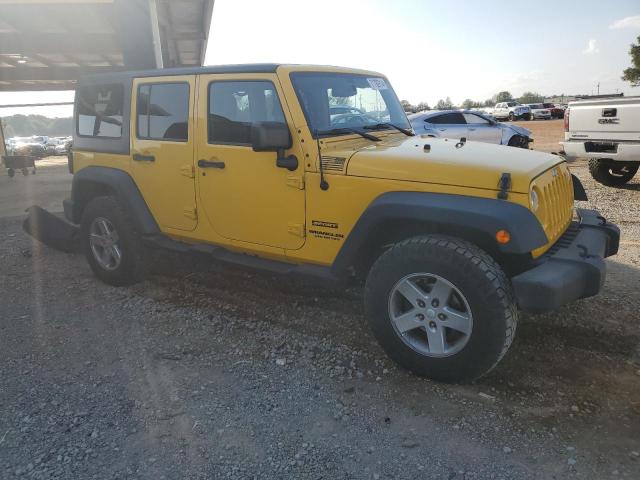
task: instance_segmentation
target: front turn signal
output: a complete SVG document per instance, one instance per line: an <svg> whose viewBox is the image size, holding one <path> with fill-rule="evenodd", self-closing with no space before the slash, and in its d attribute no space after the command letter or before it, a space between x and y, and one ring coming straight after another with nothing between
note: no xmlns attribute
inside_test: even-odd
<svg viewBox="0 0 640 480"><path fill-rule="evenodd" d="M496 237L496 241L500 244L507 244L510 240L511 239L510 234L507 230L499 230L498 232L497 230L495 237Z"/></svg>

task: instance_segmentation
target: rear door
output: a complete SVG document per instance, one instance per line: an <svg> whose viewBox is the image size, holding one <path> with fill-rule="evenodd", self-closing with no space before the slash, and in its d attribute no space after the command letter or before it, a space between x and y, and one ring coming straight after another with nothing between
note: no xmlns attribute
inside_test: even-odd
<svg viewBox="0 0 640 480"><path fill-rule="evenodd" d="M459 112L446 112L429 118L429 122L434 126L439 137L446 138L459 139L463 137L468 137L468 128L464 116Z"/></svg>
<svg viewBox="0 0 640 480"><path fill-rule="evenodd" d="M132 111L131 134L132 141L131 156L131 168L135 181L152 213L161 227L189 231L195 229L197 222L194 175L194 122L195 76L158 77L134 79L132 97Z"/></svg>
<svg viewBox="0 0 640 480"><path fill-rule="evenodd" d="M494 112L494 116L497 118L506 118L508 115L508 109L505 103L497 103L495 107Z"/></svg>
<svg viewBox="0 0 640 480"><path fill-rule="evenodd" d="M502 139L502 129L493 124L488 120L476 114L470 113L464 113L463 115L467 123L468 129L468 139L470 140L496 144L500 144Z"/></svg>

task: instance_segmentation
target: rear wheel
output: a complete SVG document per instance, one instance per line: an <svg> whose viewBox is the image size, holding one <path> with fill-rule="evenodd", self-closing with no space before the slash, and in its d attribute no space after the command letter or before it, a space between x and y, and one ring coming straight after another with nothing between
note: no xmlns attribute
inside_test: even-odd
<svg viewBox="0 0 640 480"><path fill-rule="evenodd" d="M589 162L589 170L593 178L598 182L607 186L621 186L629 182L636 174L640 166L640 162L625 162L613 161L606 159L591 159Z"/></svg>
<svg viewBox="0 0 640 480"><path fill-rule="evenodd" d="M444 236L420 236L398 243L382 254L370 271L365 287L365 304L367 316L374 335L389 356L400 365L419 375L446 382L471 381L489 372L505 354L514 337L517 320L517 310L510 283L501 268L488 254L466 241Z"/></svg>
<svg viewBox="0 0 640 480"><path fill-rule="evenodd" d="M135 228L126 211L114 197L97 197L89 202L84 211L81 222L81 242L86 257L95 275L107 284L118 286L128 285L139 282L144 278L146 271L146 254Z"/></svg>
<svg viewBox="0 0 640 480"><path fill-rule="evenodd" d="M7 171L8 176L10 177L14 177L15 173L15 170L13 168L9 168Z"/></svg>

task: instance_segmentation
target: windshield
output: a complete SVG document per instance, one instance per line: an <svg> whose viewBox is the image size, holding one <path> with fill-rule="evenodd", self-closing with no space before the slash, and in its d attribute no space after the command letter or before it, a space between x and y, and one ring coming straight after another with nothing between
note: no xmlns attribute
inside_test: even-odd
<svg viewBox="0 0 640 480"><path fill-rule="evenodd" d="M402 128L410 129L410 125L402 107L386 78L362 75L338 73L298 72L290 75L299 100L302 106L307 122L312 133L327 133L335 129L346 129L332 134L349 134L348 129L358 129L383 123L389 123Z"/></svg>

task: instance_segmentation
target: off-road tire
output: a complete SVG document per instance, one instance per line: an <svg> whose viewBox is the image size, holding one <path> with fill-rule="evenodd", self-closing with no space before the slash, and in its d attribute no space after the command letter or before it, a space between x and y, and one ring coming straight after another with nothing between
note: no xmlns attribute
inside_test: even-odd
<svg viewBox="0 0 640 480"><path fill-rule="evenodd" d="M7 171L8 176L11 178L15 176L15 170L13 168L9 168Z"/></svg>
<svg viewBox="0 0 640 480"><path fill-rule="evenodd" d="M516 304L511 285L501 267L485 252L471 243L456 238L436 235L412 237L394 245L381 255L370 270L365 287L365 309L368 321L375 337L389 356L400 365L418 375L445 382L467 382L478 378L492 370L506 353L514 338L518 319ZM419 353L406 344L392 324L389 308L389 297L397 282L408 275L419 272L427 272L444 278L456 286L466 298L473 316L473 327L468 341L458 353L444 357L432 357Z"/></svg>
<svg viewBox="0 0 640 480"><path fill-rule="evenodd" d="M598 182L607 186L622 186L629 182L636 174L640 166L640 162L622 162L597 159L589 159L589 170L592 177Z"/></svg>
<svg viewBox="0 0 640 480"><path fill-rule="evenodd" d="M92 199L86 206L83 213L80 226L80 237L81 247L94 274L105 283L115 286L124 286L134 284L143 280L147 272L147 253L143 245L132 221L126 210L114 196L103 196ZM93 254L89 241L90 227L94 219L99 217L107 219L114 226L119 238L119 245L123 256L119 265L115 270L107 270L100 265Z"/></svg>
<svg viewBox="0 0 640 480"><path fill-rule="evenodd" d="M514 135L509 139L508 146L527 149L529 148L529 143L526 137L525 137L521 135Z"/></svg>

